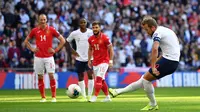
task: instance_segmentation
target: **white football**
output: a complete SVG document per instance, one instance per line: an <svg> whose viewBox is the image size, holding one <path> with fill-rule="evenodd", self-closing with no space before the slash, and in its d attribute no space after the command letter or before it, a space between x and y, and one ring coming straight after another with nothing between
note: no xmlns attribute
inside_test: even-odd
<svg viewBox="0 0 200 112"><path fill-rule="evenodd" d="M67 96L70 98L74 99L79 97L81 93L81 88L76 84L71 84L70 86L69 84L68 90L66 92Z"/></svg>

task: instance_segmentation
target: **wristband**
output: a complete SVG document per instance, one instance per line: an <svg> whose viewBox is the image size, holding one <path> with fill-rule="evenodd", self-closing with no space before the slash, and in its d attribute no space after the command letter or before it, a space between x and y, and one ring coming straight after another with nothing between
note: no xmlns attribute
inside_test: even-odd
<svg viewBox="0 0 200 112"><path fill-rule="evenodd" d="M59 51L56 47L55 52L56 53Z"/></svg>
<svg viewBox="0 0 200 112"><path fill-rule="evenodd" d="M113 60L109 60L109 63L113 63Z"/></svg>

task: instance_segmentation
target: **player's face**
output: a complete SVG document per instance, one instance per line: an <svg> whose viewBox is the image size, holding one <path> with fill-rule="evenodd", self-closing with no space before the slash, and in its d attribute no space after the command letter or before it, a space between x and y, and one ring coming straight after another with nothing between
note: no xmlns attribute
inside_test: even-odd
<svg viewBox="0 0 200 112"><path fill-rule="evenodd" d="M94 35L98 35L100 31L100 26L99 25L96 25L92 26L93 33Z"/></svg>
<svg viewBox="0 0 200 112"><path fill-rule="evenodd" d="M79 25L80 23L80 28L85 29L87 24L86 20L85 19L81 19Z"/></svg>
<svg viewBox="0 0 200 112"><path fill-rule="evenodd" d="M40 15L39 18L39 24L42 25L46 25L47 21L47 19L45 15Z"/></svg>
<svg viewBox="0 0 200 112"><path fill-rule="evenodd" d="M142 25L142 27L146 32L149 36L152 36L154 32L151 27L150 28L147 24L143 24L145 25Z"/></svg>

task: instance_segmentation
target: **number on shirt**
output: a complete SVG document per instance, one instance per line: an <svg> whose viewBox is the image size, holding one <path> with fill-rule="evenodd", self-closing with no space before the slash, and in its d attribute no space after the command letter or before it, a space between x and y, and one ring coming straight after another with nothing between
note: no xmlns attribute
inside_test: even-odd
<svg viewBox="0 0 200 112"><path fill-rule="evenodd" d="M44 36L40 35L41 41L46 41L46 35L42 35Z"/></svg>
<svg viewBox="0 0 200 112"><path fill-rule="evenodd" d="M94 44L95 50L99 50L99 44Z"/></svg>

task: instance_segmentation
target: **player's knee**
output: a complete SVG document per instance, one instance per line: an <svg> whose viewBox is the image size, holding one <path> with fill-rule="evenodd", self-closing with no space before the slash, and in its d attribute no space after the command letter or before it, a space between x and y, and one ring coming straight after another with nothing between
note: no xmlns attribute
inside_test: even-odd
<svg viewBox="0 0 200 112"><path fill-rule="evenodd" d="M93 75L92 74L88 74L88 79L93 79Z"/></svg>
<svg viewBox="0 0 200 112"><path fill-rule="evenodd" d="M82 73L78 73L78 77L79 81L83 81L84 79L84 74Z"/></svg>
<svg viewBox="0 0 200 112"><path fill-rule="evenodd" d="M38 74L38 79L43 79L43 75L42 74Z"/></svg>
<svg viewBox="0 0 200 112"><path fill-rule="evenodd" d="M54 74L53 73L49 73L49 79L52 80L54 79Z"/></svg>

